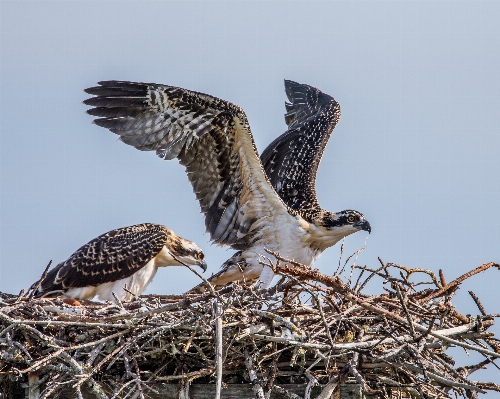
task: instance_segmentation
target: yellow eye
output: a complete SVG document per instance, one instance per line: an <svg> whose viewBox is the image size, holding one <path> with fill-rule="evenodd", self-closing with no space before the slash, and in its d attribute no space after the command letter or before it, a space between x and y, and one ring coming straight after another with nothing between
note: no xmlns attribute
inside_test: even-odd
<svg viewBox="0 0 500 399"><path fill-rule="evenodd" d="M355 217L351 215L346 219L351 223L355 221Z"/></svg>
<svg viewBox="0 0 500 399"><path fill-rule="evenodd" d="M201 253L200 252L197 256L198 259L203 259L204 255Z"/></svg>

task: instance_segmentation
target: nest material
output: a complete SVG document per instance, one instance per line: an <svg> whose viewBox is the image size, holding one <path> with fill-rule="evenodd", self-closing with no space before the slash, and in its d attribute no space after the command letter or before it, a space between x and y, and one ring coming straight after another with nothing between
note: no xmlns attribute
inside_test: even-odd
<svg viewBox="0 0 500 399"><path fill-rule="evenodd" d="M62 299L33 299L30 294L15 296L0 293L0 388L13 380L26 381L28 376L36 376L30 388L39 390L41 399L56 396L61 390L71 388L79 399L86 390L101 398L147 397L155 391L155 382L179 383L180 389L188 383L216 383L218 393L225 384L252 383L258 399L269 398L270 391L294 399L310 399L313 386L321 385L320 399L328 399L341 383L353 381L360 384L365 394L386 397L447 398L455 395L472 398L489 390L500 391L500 385L470 380L469 375L500 357L500 343L487 329L492 326L495 315L487 315L477 297L471 292L481 314L474 318L463 316L452 307L451 298L463 280L499 264L487 263L447 284L441 272L439 279L430 271L382 263L377 270L356 266L361 272L357 282L350 287L337 276L331 277L272 253L274 259L265 261L283 278L275 287L265 290L234 284L216 292L205 280L208 290L203 294L178 296L147 296L128 303L85 303L80 306L68 306ZM482 363L458 368L446 351L452 345L485 355ZM368 282L375 278L383 279L385 294L368 296L362 292ZM286 391L282 384L301 383L306 386L304 397ZM420 289L423 284L430 284L432 288Z"/></svg>

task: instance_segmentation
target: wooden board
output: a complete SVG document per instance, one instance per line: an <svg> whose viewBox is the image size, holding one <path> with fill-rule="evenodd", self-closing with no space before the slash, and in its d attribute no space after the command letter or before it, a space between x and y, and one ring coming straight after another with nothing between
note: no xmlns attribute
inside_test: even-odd
<svg viewBox="0 0 500 399"><path fill-rule="evenodd" d="M251 384L230 384L223 388L221 398L224 399L251 399L255 397ZM155 383L154 388L159 394L148 391L146 396L151 399L179 399L178 384L171 384ZM189 390L189 399L206 399L215 397L215 384L191 384ZM355 384L342 384L340 394L337 393L332 399L374 399L376 398L363 396L359 385ZM303 397L305 389L305 384L283 384L281 386L291 392ZM19 387L11 392L9 396L2 396L6 399L12 399L29 398L27 388L24 397L22 394L23 389ZM56 397L61 398L71 398L75 397L74 390L66 390L60 391ZM96 399L95 395L87 389L82 390L84 399ZM313 399L321 392L321 387L315 387L311 396ZM283 399L282 395L272 393L271 399ZM117 397L122 399L122 396Z"/></svg>

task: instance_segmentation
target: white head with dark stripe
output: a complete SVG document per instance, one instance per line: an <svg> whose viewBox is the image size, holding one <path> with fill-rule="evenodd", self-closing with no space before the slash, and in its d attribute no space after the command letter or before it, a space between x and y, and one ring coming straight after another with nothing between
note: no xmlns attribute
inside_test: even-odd
<svg viewBox="0 0 500 399"><path fill-rule="evenodd" d="M167 240L168 253L170 254L171 258L168 262L169 264L164 266L180 265L187 266L196 266L201 267L206 272L207 265L204 259L205 257L203 252L197 244L191 241L178 236L172 233Z"/></svg>
<svg viewBox="0 0 500 399"><path fill-rule="evenodd" d="M360 212L353 210L346 210L334 213L328 211L322 210L312 216L310 220L315 227L310 230L314 238L314 242L311 246L316 250L322 251L335 244L342 239L347 236L361 230L371 233L371 227L369 223Z"/></svg>
<svg viewBox="0 0 500 399"><path fill-rule="evenodd" d="M333 213L325 211L322 218L321 223L328 231L337 232L343 235L344 237L361 230L371 233L371 225L360 212L353 210L344 210L344 211Z"/></svg>

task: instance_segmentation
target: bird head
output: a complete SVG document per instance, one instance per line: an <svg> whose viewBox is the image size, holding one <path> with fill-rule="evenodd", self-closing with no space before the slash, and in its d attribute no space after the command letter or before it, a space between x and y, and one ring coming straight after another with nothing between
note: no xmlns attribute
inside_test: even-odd
<svg viewBox="0 0 500 399"><path fill-rule="evenodd" d="M336 231L344 237L360 230L364 230L371 234L371 225L360 212L353 210L345 210L340 212L334 213L327 212L323 215L322 222L323 227L332 232Z"/></svg>
<svg viewBox="0 0 500 399"><path fill-rule="evenodd" d="M203 251L199 248L197 244L193 242L177 236L175 240L169 245L169 251L173 258L181 265L198 266L202 268L205 273L207 265L204 259L205 257Z"/></svg>

